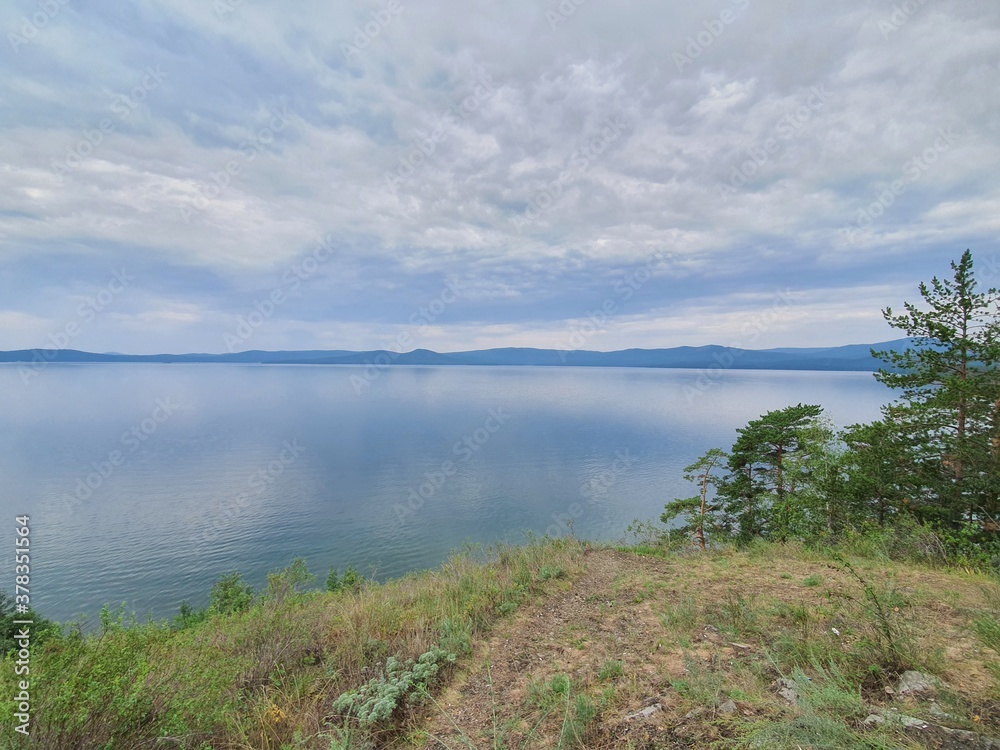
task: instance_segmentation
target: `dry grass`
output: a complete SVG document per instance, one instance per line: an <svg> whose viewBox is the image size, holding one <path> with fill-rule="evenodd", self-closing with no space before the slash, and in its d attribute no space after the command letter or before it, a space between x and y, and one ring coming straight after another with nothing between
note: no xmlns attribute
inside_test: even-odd
<svg viewBox="0 0 1000 750"><path fill-rule="evenodd" d="M868 712L892 701L886 691L896 676L878 664L878 650L869 644L875 627L859 582L833 560L796 547L774 545L741 552L735 550L662 558L601 549L587 556L583 573L537 608L527 609L501 625L464 665L465 670L442 695L405 746L452 748L617 748L739 746L760 740L760 747L807 747L809 739L839 747L909 746L911 740L895 729L862 730L858 727ZM970 623L988 608L997 585L984 576L854 561L854 566L890 608L893 627L913 661L906 665L935 672L949 684L947 702L959 725L1000 733L995 724L997 684L976 647ZM534 696L538 687L563 675L570 679L571 695L563 710L547 713ZM568 741L561 729L578 696L585 696L598 710L579 740ZM811 688L802 705L792 708L770 686L779 677L796 675ZM621 674L610 678L601 671L610 662L622 665ZM650 705L658 709L647 716L628 718ZM729 699L737 706L733 714L719 711ZM924 706L906 707L917 714Z"/></svg>

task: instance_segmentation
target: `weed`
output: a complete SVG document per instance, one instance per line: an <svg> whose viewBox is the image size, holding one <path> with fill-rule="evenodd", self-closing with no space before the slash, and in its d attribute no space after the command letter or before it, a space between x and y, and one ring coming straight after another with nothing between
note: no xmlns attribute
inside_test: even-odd
<svg viewBox="0 0 1000 750"><path fill-rule="evenodd" d="M675 604L668 603L660 619L666 629L673 631L690 631L697 627L699 619L699 612L694 597L689 595Z"/></svg>
<svg viewBox="0 0 1000 750"><path fill-rule="evenodd" d="M560 579L566 577L566 572L561 567L544 565L539 571L539 580L544 581L555 579Z"/></svg>
<svg viewBox="0 0 1000 750"><path fill-rule="evenodd" d="M864 599L868 606L862 607L862 613L869 621L872 638L867 641L868 651L876 664L890 673L898 673L912 666L915 660L911 641L898 622L897 615L906 602L892 586L877 588L857 572L853 565L840 555L835 555L835 559L846 572L862 587Z"/></svg>
<svg viewBox="0 0 1000 750"><path fill-rule="evenodd" d="M757 634L759 630L759 610L754 595L745 596L736 590L730 590L726 595L719 608L720 612L721 622L735 634Z"/></svg>
<svg viewBox="0 0 1000 750"><path fill-rule="evenodd" d="M991 649L1000 656L1000 624L994 616L984 616L975 620L972 624L974 632L976 633L983 645Z"/></svg>
<svg viewBox="0 0 1000 750"><path fill-rule="evenodd" d="M615 660L609 660L602 665L598 672L598 677L600 681L605 682L617 679L624 675L624 668L622 662Z"/></svg>
<svg viewBox="0 0 1000 750"><path fill-rule="evenodd" d="M598 709L593 699L585 694L579 694L571 701L567 693L566 700L566 707L558 741L558 748L563 749L584 747L590 729L598 715Z"/></svg>
<svg viewBox="0 0 1000 750"><path fill-rule="evenodd" d="M569 695L572 685L569 677L562 674L554 675L548 682L539 682L531 679L529 690L529 701L541 709L551 708Z"/></svg>
<svg viewBox="0 0 1000 750"><path fill-rule="evenodd" d="M900 746L898 742L890 742L890 738L877 731L868 730L863 734L854 731L849 724L855 724L869 711L857 687L836 665L831 664L825 667L814 664L809 675L797 667L790 675L799 695L797 715L790 720L783 718L768 719L749 726L741 740L740 747L785 750L799 750L803 748L833 748L848 750L886 750Z"/></svg>
<svg viewBox="0 0 1000 750"><path fill-rule="evenodd" d="M715 668L718 664L712 664L707 666L690 654L685 654L686 677L671 681L673 686L679 694L700 705L707 706L713 706L718 705L724 679L723 673Z"/></svg>

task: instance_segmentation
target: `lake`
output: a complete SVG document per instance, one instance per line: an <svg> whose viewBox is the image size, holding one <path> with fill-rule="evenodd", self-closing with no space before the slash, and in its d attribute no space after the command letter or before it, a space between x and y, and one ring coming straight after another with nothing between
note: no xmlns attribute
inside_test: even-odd
<svg viewBox="0 0 1000 750"><path fill-rule="evenodd" d="M391 367L377 373L350 366L140 365L52 365L25 384L14 365L0 366L0 499L9 547L13 547L15 514L31 514L32 602L46 616L65 621L86 613L92 623L103 604L126 604L141 617L172 617L183 599L202 607L217 576L237 568L255 585L266 583L266 573L303 556L322 581L330 567L352 565L381 579L437 565L464 542L524 541L526 532L564 534L570 525L578 536L600 540L620 539L632 519L657 519L666 500L697 493L682 477L682 469L710 447L730 447L738 427L768 410L801 402L822 404L838 426L875 419L891 393L868 373L725 371L706 376L692 370L512 367ZM3 555L3 586L12 589L13 555Z"/></svg>

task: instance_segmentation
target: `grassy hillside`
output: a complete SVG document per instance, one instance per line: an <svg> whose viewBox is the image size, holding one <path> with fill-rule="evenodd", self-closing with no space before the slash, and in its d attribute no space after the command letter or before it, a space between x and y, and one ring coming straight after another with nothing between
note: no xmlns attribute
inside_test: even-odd
<svg viewBox="0 0 1000 750"><path fill-rule="evenodd" d="M438 570L334 593L298 592L299 575L274 575L269 591L245 611L178 626L130 624L109 613L99 633L51 640L32 655L33 724L30 744L13 733L12 703L0 703L0 736L4 746L50 748L323 748L672 748L679 747L844 748L937 747L947 740L955 747L989 747L987 737L1000 735L1000 584L982 573L807 551L798 546L769 544L697 554L667 554L654 549L612 549L568 540L492 550L487 563L462 553ZM899 674L917 669L937 679L930 693L908 696L899 687ZM1 694L15 695L10 660L0 670ZM899 716L929 721L906 728Z"/></svg>

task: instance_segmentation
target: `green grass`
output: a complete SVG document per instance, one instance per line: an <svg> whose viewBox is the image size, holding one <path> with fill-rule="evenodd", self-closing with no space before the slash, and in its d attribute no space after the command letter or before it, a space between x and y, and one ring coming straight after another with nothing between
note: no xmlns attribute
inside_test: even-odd
<svg viewBox="0 0 1000 750"><path fill-rule="evenodd" d="M814 665L808 675L802 668L796 668L789 674L799 693L798 708L793 716L767 719L750 724L743 730L740 746L747 748L775 748L781 750L799 750L803 748L823 748L853 750L887 750L900 747L899 740L890 729L866 729L863 733L854 728L870 712L855 681L834 665L824 666Z"/></svg>
<svg viewBox="0 0 1000 750"><path fill-rule="evenodd" d="M1000 655L1000 622L997 621L996 616L987 615L976 619L973 623L973 628L979 639L983 645Z"/></svg>
<svg viewBox="0 0 1000 750"><path fill-rule="evenodd" d="M675 603L668 603L661 614L661 620L665 628L669 631L688 632L695 629L698 625L699 619L699 612L695 597L689 595L682 598Z"/></svg>
<svg viewBox="0 0 1000 750"><path fill-rule="evenodd" d="M232 573L215 586L212 607L162 623L137 623L121 609L102 612L100 629L90 635L71 630L50 637L32 653L33 747L56 750L68 747L266 750L415 750L433 746L428 720L449 716L437 700L452 681L461 707L467 686L484 685L475 668L494 656L486 641L500 618L524 608L496 637L555 640L566 662L553 664L544 647L528 654L536 679L505 669L505 679L520 680L512 706L503 705L493 690L491 668L485 667L493 707L490 727L463 725L472 735L447 740L453 750L526 750L530 748L649 747L637 734L615 735L628 715L659 695L665 713L656 721L663 732L691 731L676 743L700 747L804 748L809 747L881 748L910 746L898 727L859 728L871 707L888 703L885 690L906 665L941 674L960 667L940 656L944 638L975 638L984 656L964 657L1000 674L1000 587L984 575L919 568L808 550L798 545L758 544L694 554L634 556L591 547L590 555L574 540L546 540L528 545L458 553L439 569L382 584L338 574L329 591L304 590L310 575L302 563L273 575L264 591L251 591ZM1000 688L988 685L975 697L941 690L940 704L966 728L985 728L988 694L1000 697ZM572 607L586 606L593 615L547 625L546 607L568 599ZM774 680L782 675L799 686L800 704L792 709L775 694ZM13 737L12 702L0 700L0 748ZM0 663L0 695L15 695L13 664ZM609 576L580 576L591 560ZM801 586L782 582L780 570L795 570ZM717 710L729 697L739 703L736 714ZM939 622L944 602L951 620Z"/></svg>
<svg viewBox="0 0 1000 750"><path fill-rule="evenodd" d="M624 675L624 668L622 662L615 660L609 660L602 665L598 673L598 679L602 682L606 682L616 680Z"/></svg>
<svg viewBox="0 0 1000 750"><path fill-rule="evenodd" d="M328 744L353 735L355 745L365 733L350 711L331 727L327 722L334 698L382 681L411 684L413 690L430 681L406 676L405 665L438 648L444 654L465 655L491 624L525 597L538 595L548 583L573 571L576 541L550 540L521 547L499 547L489 552L487 565L472 551L453 556L441 569L380 584L339 578L332 592L302 591L303 565L274 574L266 591L250 596L239 576L228 575L218 588L228 605L208 612L202 619L187 617L182 628L165 622L143 624L127 621L121 613L107 612L102 632L85 635L76 630L52 638L32 653L33 749L62 750L67 747L122 748L163 745L157 737L184 737L175 747L249 747L275 750L296 746L296 737ZM12 737L14 722L12 701L0 702L0 736ZM0 694L16 695L13 664L0 663ZM411 702L402 694L393 720L409 711ZM434 662L443 676L452 667L446 658ZM390 658L405 668L397 674L387 668Z"/></svg>

